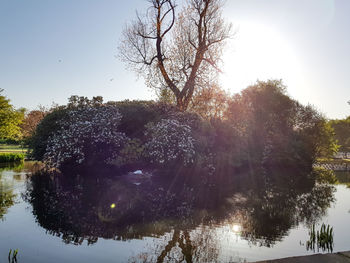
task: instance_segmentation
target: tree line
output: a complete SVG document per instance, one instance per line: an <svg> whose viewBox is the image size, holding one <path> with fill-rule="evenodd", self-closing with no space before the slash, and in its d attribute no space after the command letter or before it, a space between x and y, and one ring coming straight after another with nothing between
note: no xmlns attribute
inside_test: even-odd
<svg viewBox="0 0 350 263"><path fill-rule="evenodd" d="M149 159L152 155L165 157L165 149L154 139L154 146L150 145L151 138L146 139L146 133L162 138L165 145L171 139L175 148L178 142L176 136L172 137L167 129L190 130L195 142L193 148L197 147L197 153L202 151L201 158L209 164L221 160L238 165L253 162L268 163L272 162L276 163L287 160L313 163L318 156L330 156L338 149L332 127L336 129L338 141L346 147L348 139L337 121L327 122L326 118L309 105L305 106L288 96L285 85L279 80L259 81L243 90L238 94L231 95L221 89L218 81L223 50L228 39L234 35L231 25L222 18L223 1L217 0L187 0L180 12L175 0L150 0L148 9L144 14L140 14L125 27L119 47L121 59L140 75L144 77L147 85L153 88L158 96L157 102L115 102L103 103L102 97L95 97L91 100L85 97L72 96L67 105L27 112L23 109L15 110L6 97L1 96L0 137L3 140L23 141L31 147L33 159L43 159L48 149L48 142L59 141L68 132L79 131L78 127L73 127L74 123L86 123L95 119L92 113L106 117L112 110L106 108L112 106L116 108L115 117L120 113L117 123L111 123L107 134L113 134L117 128L128 138L118 153L133 152L123 146L134 147L139 153L146 149L152 149L157 152L148 152ZM81 132L82 140L95 138L106 127L96 119L96 129L89 126L90 133ZM182 149L167 149L174 156L186 156ZM74 148L76 138L70 133L72 140L70 145ZM77 117L78 112L87 119L82 120ZM189 119L197 120L188 123ZM65 117L69 122L63 122Z"/></svg>

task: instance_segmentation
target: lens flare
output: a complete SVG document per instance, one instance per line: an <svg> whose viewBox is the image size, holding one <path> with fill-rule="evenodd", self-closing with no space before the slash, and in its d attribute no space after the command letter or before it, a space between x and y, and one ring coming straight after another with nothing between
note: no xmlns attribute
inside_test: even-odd
<svg viewBox="0 0 350 263"><path fill-rule="evenodd" d="M241 225L237 224L233 224L232 227L233 232L237 233L241 231Z"/></svg>

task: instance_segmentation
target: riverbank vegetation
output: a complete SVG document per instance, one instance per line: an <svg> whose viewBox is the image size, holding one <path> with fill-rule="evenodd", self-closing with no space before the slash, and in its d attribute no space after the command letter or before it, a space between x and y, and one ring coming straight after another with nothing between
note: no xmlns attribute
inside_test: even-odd
<svg viewBox="0 0 350 263"><path fill-rule="evenodd" d="M21 153L0 153L0 163L15 162L20 162L24 160L25 156L25 154Z"/></svg>
<svg viewBox="0 0 350 263"><path fill-rule="evenodd" d="M335 133L335 137L338 142L340 146L339 151L344 152L350 152L350 116L346 118L338 120L331 120L330 123L331 127L333 128Z"/></svg>
<svg viewBox="0 0 350 263"><path fill-rule="evenodd" d="M330 157L338 149L333 136L333 131L323 116L310 106L304 106L288 96L286 88L281 81L272 80L265 82L258 82L232 97L227 96L225 105L220 116L205 118L194 111L181 111L174 105L160 102L144 101L103 102L101 96L90 99L75 96L71 97L67 105L57 107L47 114L39 124L29 142L32 158L45 161L49 166L57 168L87 166L101 164L118 169L154 169L171 170L174 175L178 171L201 170L201 174L212 175L254 166L279 166L286 167L296 165L310 170L317 157Z"/></svg>

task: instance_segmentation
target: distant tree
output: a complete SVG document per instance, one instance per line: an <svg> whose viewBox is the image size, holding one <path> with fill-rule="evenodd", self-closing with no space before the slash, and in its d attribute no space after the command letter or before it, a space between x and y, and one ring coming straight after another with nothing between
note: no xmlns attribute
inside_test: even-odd
<svg viewBox="0 0 350 263"><path fill-rule="evenodd" d="M233 130L240 135L240 140L244 143L243 148L247 155L248 160L266 163L293 162L298 161L307 165L311 164L315 161L316 157L325 156L331 156L337 150L337 146L334 136L334 131L327 123L325 118L311 106L304 106L289 97L286 92L286 88L280 80L269 80L268 82L260 81L244 90L239 94L235 95L229 103L228 108L224 116L230 124Z"/></svg>
<svg viewBox="0 0 350 263"><path fill-rule="evenodd" d="M10 100L1 94L4 90L0 89L0 139L5 140L18 140L22 137L20 125L23 121L24 115L25 110L23 109L15 110L13 106L10 104Z"/></svg>
<svg viewBox="0 0 350 263"><path fill-rule="evenodd" d="M229 95L222 89L217 85L213 85L203 89L199 89L197 93L193 97L190 106L190 110L195 112L204 118L209 120L213 118L217 119L222 118L225 111L227 107L227 103L229 99Z"/></svg>
<svg viewBox="0 0 350 263"><path fill-rule="evenodd" d="M334 120L332 120L329 122L330 124L333 128L335 132L335 136L339 143L341 147L340 146L340 151L350 151L350 117L346 118L348 119Z"/></svg>
<svg viewBox="0 0 350 263"><path fill-rule="evenodd" d="M67 107L70 108L82 108L90 106L101 106L103 103L103 97L101 96L97 96L92 98L91 100L86 97L82 96L72 95L72 96L68 98L68 102Z"/></svg>
<svg viewBox="0 0 350 263"><path fill-rule="evenodd" d="M137 19L129 24L123 32L123 38L119 47L121 58L139 74L144 77L148 86L155 88L161 94L169 96L169 90L175 98L177 107L183 111L187 109L194 94L200 89L209 87L216 82L217 73L220 72L220 64L222 52L225 42L231 35L231 25L226 23L221 15L223 5L221 0L187 0L183 10L177 15L176 10L176 0L149 0L150 7L144 16L137 15Z"/></svg>
<svg viewBox="0 0 350 263"><path fill-rule="evenodd" d="M33 135L35 131L37 126L40 122L45 116L49 111L50 110L43 108L45 107L39 107L39 109L33 110L25 114L24 120L20 126L22 130L22 134L24 138L29 138Z"/></svg>

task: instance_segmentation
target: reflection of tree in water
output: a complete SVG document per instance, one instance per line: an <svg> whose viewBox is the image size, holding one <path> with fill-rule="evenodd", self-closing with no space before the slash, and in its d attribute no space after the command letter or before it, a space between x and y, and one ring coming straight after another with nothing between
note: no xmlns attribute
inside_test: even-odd
<svg viewBox="0 0 350 263"><path fill-rule="evenodd" d="M17 195L13 193L14 185L12 180L19 181L23 181L26 176L20 172L26 171L24 172L34 172L39 170L42 165L32 162L14 162L10 163L1 163L0 166L0 220L4 219L5 214L7 214L9 208L15 204L15 199ZM11 176L9 177L4 175L5 172L10 172Z"/></svg>
<svg viewBox="0 0 350 263"><path fill-rule="evenodd" d="M13 193L13 184L12 184L7 180L6 180L2 174L4 171L13 170L19 170L23 168L23 163L8 163L10 164L5 163L0 165L0 220L4 220L4 217L10 207L14 205L15 203L16 194Z"/></svg>
<svg viewBox="0 0 350 263"><path fill-rule="evenodd" d="M334 201L333 193L335 188L329 185L320 185L316 184L309 192L292 192L294 189L288 192L279 191L277 192L267 191L264 196L257 196L252 193L246 196L245 202L235 204L233 201L234 212L231 218L242 226L242 230L241 237L256 245L268 247L281 240L288 232L291 228L301 223L311 224L324 215L331 202Z"/></svg>
<svg viewBox="0 0 350 263"><path fill-rule="evenodd" d="M282 180L277 180L271 175L265 176L263 180L255 180L254 175L244 175L233 178L236 183L233 190L220 194L225 199L210 202L210 198L197 193L209 193L188 185L170 189L168 185L149 178L144 179L141 185L122 176L115 178L107 176L103 179L94 177L73 177L38 174L32 176L25 199L32 204L34 214L39 224L51 234L59 236L67 243L82 244L86 239L89 244L96 243L99 237L120 240L154 237L154 241L147 252L134 256L130 261L142 262L157 261L216 262L219 255L222 238L218 231L220 227L237 224L241 227L240 236L255 245L270 246L287 234L290 229L300 223L310 224L316 222L325 212L333 200L334 187L328 185L315 183L300 176L284 174ZM206 203L200 203L204 198Z"/></svg>
<svg viewBox="0 0 350 263"><path fill-rule="evenodd" d="M151 250L146 253L142 253L129 259L129 262L217 262L219 250L217 245L220 239L215 230L207 226L202 226L195 229L195 231L187 230L181 230L177 228L172 231L172 232L164 234L161 238L154 241L155 245L149 248Z"/></svg>
<svg viewBox="0 0 350 263"><path fill-rule="evenodd" d="M10 207L14 205L15 201L14 200L16 196L13 192L12 190L8 189L8 186L4 185L1 181L1 177L0 179L0 220L3 220L5 215Z"/></svg>

